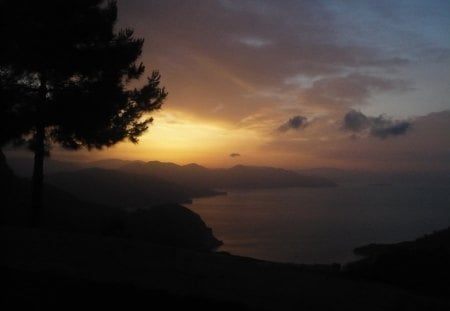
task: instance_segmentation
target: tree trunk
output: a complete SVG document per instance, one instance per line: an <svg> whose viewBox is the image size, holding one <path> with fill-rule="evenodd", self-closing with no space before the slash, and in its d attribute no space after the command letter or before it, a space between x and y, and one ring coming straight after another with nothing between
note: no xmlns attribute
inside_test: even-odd
<svg viewBox="0 0 450 311"><path fill-rule="evenodd" d="M44 176L43 172L45 151L44 148L45 128L41 125L36 127L35 142L34 158L34 162L32 178L32 195L31 226L34 227L38 226L40 221L42 211L43 203L43 182Z"/></svg>
<svg viewBox="0 0 450 311"><path fill-rule="evenodd" d="M41 85L39 89L39 95L40 99L36 109L36 121L34 141L34 162L32 178L32 195L31 210L30 227L37 227L41 220L43 204L43 185L44 175L43 171L44 167L45 147L45 126L43 120L43 109L46 103L47 92L46 79L41 76Z"/></svg>
<svg viewBox="0 0 450 311"><path fill-rule="evenodd" d="M7 213L5 209L9 207L9 194L11 193L12 187L13 174L7 163L5 156L0 146L0 197L2 201L2 207L0 207L0 225L5 224L5 218Z"/></svg>
<svg viewBox="0 0 450 311"><path fill-rule="evenodd" d="M0 146L0 174L1 178L10 177L8 176L12 175L12 172L7 163L6 157L3 152Z"/></svg>

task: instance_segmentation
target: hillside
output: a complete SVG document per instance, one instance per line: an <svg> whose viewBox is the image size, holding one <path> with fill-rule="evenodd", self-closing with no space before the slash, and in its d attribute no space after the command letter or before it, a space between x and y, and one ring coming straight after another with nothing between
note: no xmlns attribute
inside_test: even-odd
<svg viewBox="0 0 450 311"><path fill-rule="evenodd" d="M5 302L15 301L15 306L24 304L31 307L41 306L43 310L70 309L74 306L82 307L93 306L109 310L138 309L177 306L184 308L191 306L196 310L311 310L367 310L448 310L449 302L414 294L388 285L344 278L330 269L317 270L314 266L280 264L217 253L209 253L156 245L147 242L94 235L50 232L42 230L7 227L0 227L0 246L5 252L0 263L0 270L3 276L2 280L7 286Z"/></svg>
<svg viewBox="0 0 450 311"><path fill-rule="evenodd" d="M40 226L48 230L70 232L90 233L102 236L114 236L149 241L159 244L202 250L210 250L218 247L221 243L198 215L183 206L176 204L168 204L157 206L143 210L139 209L133 212L107 206L103 204L91 203L77 198L73 195L51 185L45 185L44 202L45 207L40 222ZM17 178L12 174L3 172L0 176L0 197L2 201L0 212L0 223L5 225L20 226L26 226L28 222L31 197L30 185L28 180ZM91 188L95 185L87 183Z"/></svg>
<svg viewBox="0 0 450 311"><path fill-rule="evenodd" d="M416 240L392 244L372 244L356 248L353 252L363 257L361 260L348 264L345 268L346 272L350 275L389 283L422 293L443 297L450 297L450 288L447 283L450 278L450 227L433 233L417 239Z"/></svg>
<svg viewBox="0 0 450 311"><path fill-rule="evenodd" d="M182 166L172 163L166 163L155 161L151 161L146 163L138 162L132 162L120 168L123 171L144 174L150 174L174 182L190 185L192 184L203 187L211 187L217 189L262 188L291 187L332 187L337 185L330 180L325 178L299 174L295 172L279 168L247 166L238 165L228 169L209 169L196 164L190 164Z"/></svg>
<svg viewBox="0 0 450 311"><path fill-rule="evenodd" d="M133 207L143 207L166 203L183 203L188 202L193 198L223 194L219 189L244 189L267 188L300 187L333 187L338 185L326 177L309 174L300 174L296 172L279 168L236 165L232 168L214 169L209 169L194 163L183 165L153 161L148 162L113 159L79 163L66 162L49 159L45 165L47 174L46 179L49 183L53 184L85 200L112 205L125 205ZM21 176L30 177L31 167L30 159L13 158L9 161L14 171ZM96 184L94 188L89 185Z"/></svg>
<svg viewBox="0 0 450 311"><path fill-rule="evenodd" d="M25 227L30 190L28 181L15 177L0 160L0 195L2 199L0 238L2 257L0 263L1 283L5 288L0 305L1 309L76 310L90 305L98 309L119 310L158 306L190 308L197 310L333 310L449 310L449 300L436 298L404 290L385 284L364 280L360 274L340 273L339 265L319 266L279 264L221 253L207 252L220 244L198 215L179 205L172 204L134 212L81 201L69 194L50 185L46 185L45 212L41 220L41 228L30 229ZM448 231L443 231L432 244L441 250L440 241L448 241ZM419 241L420 245L429 245L427 237ZM418 264L429 263L420 256ZM445 289L447 279L443 277L441 286Z"/></svg>
<svg viewBox="0 0 450 311"><path fill-rule="evenodd" d="M178 183L167 181L161 178L148 174L135 174L121 171L96 168L89 168L70 172L64 172L46 175L46 180L48 183L56 186L74 195L82 200L130 210L134 210L138 208L146 208L163 204L180 203L185 203L190 202L192 198L222 194L216 191L192 186L183 186Z"/></svg>

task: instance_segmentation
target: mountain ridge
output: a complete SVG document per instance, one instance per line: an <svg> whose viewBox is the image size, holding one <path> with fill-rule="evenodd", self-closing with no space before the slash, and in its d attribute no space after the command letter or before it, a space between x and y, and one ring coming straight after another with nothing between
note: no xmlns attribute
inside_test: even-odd
<svg viewBox="0 0 450 311"><path fill-rule="evenodd" d="M211 187L215 189L254 188L301 187L333 187L338 185L327 178L299 174L293 171L280 168L255 166L237 165L230 168L216 168L212 169L204 167L195 163L191 163L186 165L179 165L169 162L149 161L144 164L133 162L121 167L119 170L129 172L141 174L151 174L173 182L177 181L182 184L193 184L204 187Z"/></svg>

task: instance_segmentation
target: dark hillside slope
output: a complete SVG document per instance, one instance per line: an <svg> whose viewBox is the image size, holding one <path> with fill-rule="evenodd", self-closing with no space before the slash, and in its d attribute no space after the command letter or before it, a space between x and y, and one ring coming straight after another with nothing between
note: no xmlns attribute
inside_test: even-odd
<svg viewBox="0 0 450 311"><path fill-rule="evenodd" d="M178 204L168 204L148 209L130 212L100 204L90 203L80 200L70 194L51 185L45 185L44 207L41 219L41 227L50 230L72 232L94 233L100 235L115 236L149 241L160 244L200 250L212 250L222 243L214 237L211 231L197 214ZM18 178L11 174L0 174L1 224L17 226L27 226L30 214L29 209L31 198L30 184L28 180Z"/></svg>
<svg viewBox="0 0 450 311"><path fill-rule="evenodd" d="M207 187L219 189L228 188L266 188L289 187L332 187L337 185L335 183L325 178L298 174L295 172L278 168L246 166L239 165L228 169L208 169L196 164L192 164L181 166L171 163L165 163L154 161L145 163L139 162L133 162L120 168L123 171L141 174L147 174L163 178L169 181L189 185L196 185L200 187Z"/></svg>
<svg viewBox="0 0 450 311"><path fill-rule="evenodd" d="M445 229L412 241L393 244L371 244L354 249L356 254L363 256L361 260L348 264L345 270L351 275L386 282L427 294L450 298L450 288L449 284L450 276L450 228Z"/></svg>
<svg viewBox="0 0 450 311"><path fill-rule="evenodd" d="M46 176L47 182L60 188L74 195L82 200L120 208L133 210L139 208L146 208L163 204L184 203L190 202L192 198L201 196L214 195L218 192L183 186L151 175L135 174L112 170L96 168L90 168L72 172L63 172Z"/></svg>
<svg viewBox="0 0 450 311"><path fill-rule="evenodd" d="M184 297L197 297L194 304L196 310L205 304L216 310L210 301L220 301L229 306L231 311L240 306L269 311L292 310L318 311L323 310L371 311L390 310L449 310L449 303L442 300L418 295L384 284L342 278L336 272L317 270L309 266L279 264L223 254L203 252L160 246L140 241L73 233L57 233L33 229L0 227L0 248L5 251L0 262L0 267L6 270L6 275L19 271L26 274L23 283L11 282L18 287L10 293L21 299L27 299L23 292L40 292L44 295L60 294L67 297L67 301L62 301L63 305L84 302L84 306L90 306L90 294L76 288L86 286L104 297L106 309L114 300L113 309L123 301L114 287L123 289L122 294L141 299L133 295L134 289L149 295L139 309L159 310ZM154 304L164 297L166 292L171 300L161 306ZM76 290L75 295L58 289L68 283L68 290ZM33 273L38 273L39 280L45 280L44 284L31 280ZM124 308L133 310L133 300ZM183 307L187 308L190 304L188 299ZM109 297L103 293L111 289Z"/></svg>

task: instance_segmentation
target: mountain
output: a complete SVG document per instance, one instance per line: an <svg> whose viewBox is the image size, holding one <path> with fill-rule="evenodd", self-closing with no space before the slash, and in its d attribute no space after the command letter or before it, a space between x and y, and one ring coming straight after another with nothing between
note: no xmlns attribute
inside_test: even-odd
<svg viewBox="0 0 450 311"><path fill-rule="evenodd" d="M221 183L226 187L234 187L232 186L247 188L264 188L287 187L325 187L336 186L335 183L325 178L299 174L295 172L279 168L265 167L258 167L238 165L226 170L218 170L215 172Z"/></svg>
<svg viewBox="0 0 450 311"><path fill-rule="evenodd" d="M139 160L134 161L118 159L101 159L103 160L92 161L85 163L84 167L87 168L93 167L97 168L110 169L118 169L130 163L130 162L137 163L146 163L143 161L137 161Z"/></svg>
<svg viewBox="0 0 450 311"><path fill-rule="evenodd" d="M195 185L201 187L209 187L217 189L248 188L265 188L288 187L331 187L337 185L332 181L325 178L299 174L295 172L279 168L248 166L238 165L228 169L208 169L197 164L190 164L182 166L171 163L166 163L155 161L151 161L146 163L138 162L133 162L121 167L119 170L141 174L152 175L170 181L188 185Z"/></svg>
<svg viewBox="0 0 450 311"><path fill-rule="evenodd" d="M66 171L73 171L81 169L86 167L83 162L75 162L61 161L49 158L45 160L44 166L45 174L49 174ZM24 157L8 157L7 160L9 166L14 172L17 176L22 177L31 178L32 174L33 164L33 159Z"/></svg>
<svg viewBox="0 0 450 311"><path fill-rule="evenodd" d="M45 175L58 174L65 172L75 172L84 169L98 168L106 170L115 170L127 173L146 175L153 178L158 178L188 188L190 198L217 194L208 189L274 188L279 187L328 187L337 185L327 175L320 171L314 171L301 173L278 168L239 165L226 169L209 169L194 163L183 165L179 165L172 163L153 161L146 162L115 159L109 159L87 162L67 162L50 159L45 160ZM31 178L32 169L32 158L7 158L10 166L18 176Z"/></svg>
<svg viewBox="0 0 450 311"><path fill-rule="evenodd" d="M176 203L185 203L190 202L192 198L197 197L221 194L212 190L195 187L183 186L177 183L171 182L152 175L136 174L121 171L96 168L89 168L71 172L63 172L46 175L46 182L62 189L74 195L82 200L115 207L134 210L140 208L146 208L163 204Z"/></svg>
<svg viewBox="0 0 450 311"><path fill-rule="evenodd" d="M50 184L45 184L44 207L40 220L40 225L42 229L60 232L71 232L95 234L102 236L111 236L151 242L158 244L205 251L217 248L221 243L198 215L187 208L178 204L167 204L148 208L144 210L128 211L108 206L103 204L93 203L81 200L73 195ZM30 213L31 191L29 181L10 174L2 169L0 173L0 224L9 226L22 227L27 225ZM110 172L97 173L99 176L112 178L116 176ZM118 190L117 186L111 190L103 189L109 195L114 196ZM85 181L88 187L97 188L96 183ZM86 171L84 176L88 178L90 172Z"/></svg>

